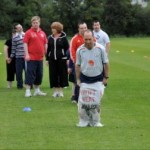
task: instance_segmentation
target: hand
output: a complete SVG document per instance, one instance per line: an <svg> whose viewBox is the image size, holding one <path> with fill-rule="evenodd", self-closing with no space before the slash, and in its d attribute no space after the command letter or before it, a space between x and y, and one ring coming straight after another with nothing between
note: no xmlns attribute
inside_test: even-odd
<svg viewBox="0 0 150 150"><path fill-rule="evenodd" d="M26 55L25 58L26 61L29 61L30 60L30 56L28 55Z"/></svg>
<svg viewBox="0 0 150 150"><path fill-rule="evenodd" d="M103 78L103 83L106 87L107 85L107 79L105 78Z"/></svg>
<svg viewBox="0 0 150 150"><path fill-rule="evenodd" d="M80 79L77 79L77 84L79 87L81 83Z"/></svg>
<svg viewBox="0 0 150 150"><path fill-rule="evenodd" d="M49 63L48 60L47 62L46 60L45 63L48 67Z"/></svg>
<svg viewBox="0 0 150 150"><path fill-rule="evenodd" d="M12 60L10 59L12 58L6 58L7 65L8 64L10 64Z"/></svg>
<svg viewBox="0 0 150 150"><path fill-rule="evenodd" d="M71 68L68 68L68 74L71 74L72 70Z"/></svg>

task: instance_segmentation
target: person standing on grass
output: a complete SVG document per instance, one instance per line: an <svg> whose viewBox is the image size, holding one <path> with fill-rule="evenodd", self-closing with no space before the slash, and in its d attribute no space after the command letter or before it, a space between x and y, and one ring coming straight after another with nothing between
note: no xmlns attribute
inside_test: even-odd
<svg viewBox="0 0 150 150"><path fill-rule="evenodd" d="M8 86L7 84L7 88L11 88L12 86L12 81L14 81L15 77L16 69L15 62L15 58L11 59L13 60L11 61L10 57L12 45L12 39L16 34L16 32L13 28L11 38L7 40L6 41L4 47L4 51L6 63L7 78Z"/></svg>
<svg viewBox="0 0 150 150"><path fill-rule="evenodd" d="M84 43L83 33L84 35L84 33L87 29L87 24L85 22L81 22L79 23L78 24L78 30L79 32L75 35L72 37L70 44L70 56L71 60L73 63L71 67L73 67L69 69L73 70L71 71L75 70L76 56L77 49ZM74 73L74 78L72 77L75 82L73 84L74 93L71 98L73 104L74 103L78 103L79 89L79 87L76 83L76 78Z"/></svg>
<svg viewBox="0 0 150 150"><path fill-rule="evenodd" d="M50 87L54 89L53 95L51 96L56 97L64 97L63 88L68 86L68 80L67 63L67 52L69 48L69 43L67 39L66 35L63 31L63 24L62 24L59 22L53 22L51 25L51 30L52 34L48 37L48 47L46 57L47 62L48 60L49 68L49 77Z"/></svg>
<svg viewBox="0 0 150 150"><path fill-rule="evenodd" d="M38 16L33 16L31 20L32 27L28 30L26 31L24 39L25 58L26 62L26 77L25 81L26 87L25 97L29 97L32 96L32 95L30 90L32 86L33 84L35 89L34 96L40 95L38 96L44 96L47 94L40 90L40 86L42 82L43 74L43 58L46 53L47 49L47 40L46 35L42 30L40 27L40 17Z"/></svg>
<svg viewBox="0 0 150 150"><path fill-rule="evenodd" d="M10 57L11 59L9 60L12 60L15 56L16 62L16 73L17 87L18 89L22 89L23 87L23 70L25 70L25 64L24 55L25 51L24 50L24 46L23 42L24 34L23 30L22 25L21 25L17 23L14 26L15 32L16 30L16 34L12 39L12 49Z"/></svg>
<svg viewBox="0 0 150 150"><path fill-rule="evenodd" d="M108 34L101 29L101 26L99 21L98 20L94 20L93 23L93 29L94 37L96 38L96 42L98 42L98 43L103 45L104 46L107 53L108 55L110 48L110 40Z"/></svg>
<svg viewBox="0 0 150 150"><path fill-rule="evenodd" d="M76 56L76 67L75 65L77 83L80 87L79 101L78 104L79 124L78 122L77 126L80 127L84 127L88 126L101 127L104 125L100 123L100 102L102 97L104 93L104 84L106 84L108 79L109 67L109 62L105 48L101 45L95 42L94 41L94 36L92 31L91 30L87 30L84 34L84 44L78 48Z"/></svg>

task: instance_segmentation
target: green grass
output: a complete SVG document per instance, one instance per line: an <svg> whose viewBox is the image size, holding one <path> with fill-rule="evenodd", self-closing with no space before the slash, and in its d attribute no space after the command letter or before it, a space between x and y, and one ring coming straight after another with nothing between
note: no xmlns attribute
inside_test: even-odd
<svg viewBox="0 0 150 150"><path fill-rule="evenodd" d="M69 150L74 149L74 150L107 149L122 149L126 150L145 149L150 150L150 145L149 141L150 137L150 64L150 53L149 44L150 38L111 38L110 65L110 75L108 87L106 88L102 103L102 110L101 114L102 122L106 125L102 128L93 128L89 127L85 128L77 128L76 124L78 121L77 106L70 103L71 90L71 86L64 90L65 94L65 97L60 99L55 99L51 97L53 91L49 88L48 73L48 67L44 64L44 75L42 87L42 90L49 94L45 97L37 97L25 98L24 96L25 90L17 90L15 81L12 89L7 89L6 86L7 82L6 81L5 64L3 52L3 47L4 41L0 41L0 51L3 55L0 55L0 79L1 77L0 86L0 149L12 149L16 150L25 149L65 149ZM21 110L25 107L32 107L32 112L24 112ZM134 53L130 51L134 49Z"/></svg>

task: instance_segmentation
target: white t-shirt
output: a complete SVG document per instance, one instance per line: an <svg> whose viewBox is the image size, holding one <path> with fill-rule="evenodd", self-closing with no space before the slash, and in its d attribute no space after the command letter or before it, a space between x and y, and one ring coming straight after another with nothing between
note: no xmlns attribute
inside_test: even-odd
<svg viewBox="0 0 150 150"><path fill-rule="evenodd" d="M94 35L95 39L96 37L96 42L99 42L97 43L104 45L102 46L106 47L106 44L110 42L110 40L108 34L102 30L101 30L97 32L93 31Z"/></svg>
<svg viewBox="0 0 150 150"><path fill-rule="evenodd" d="M104 46L101 45L97 43L95 43L95 46L90 50L85 47L84 44L80 46L77 50L76 57L76 64L79 65L80 65L81 72L86 76L90 77L94 77L100 75L103 71L103 64L107 63L109 62Z"/></svg>

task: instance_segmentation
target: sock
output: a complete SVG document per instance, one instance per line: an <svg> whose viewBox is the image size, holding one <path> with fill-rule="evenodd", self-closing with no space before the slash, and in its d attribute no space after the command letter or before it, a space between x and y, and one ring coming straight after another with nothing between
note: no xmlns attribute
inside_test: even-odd
<svg viewBox="0 0 150 150"><path fill-rule="evenodd" d="M31 89L26 89L26 93L27 91L29 94L30 90Z"/></svg>
<svg viewBox="0 0 150 150"><path fill-rule="evenodd" d="M35 92L39 92L41 90L39 88L35 88Z"/></svg>

